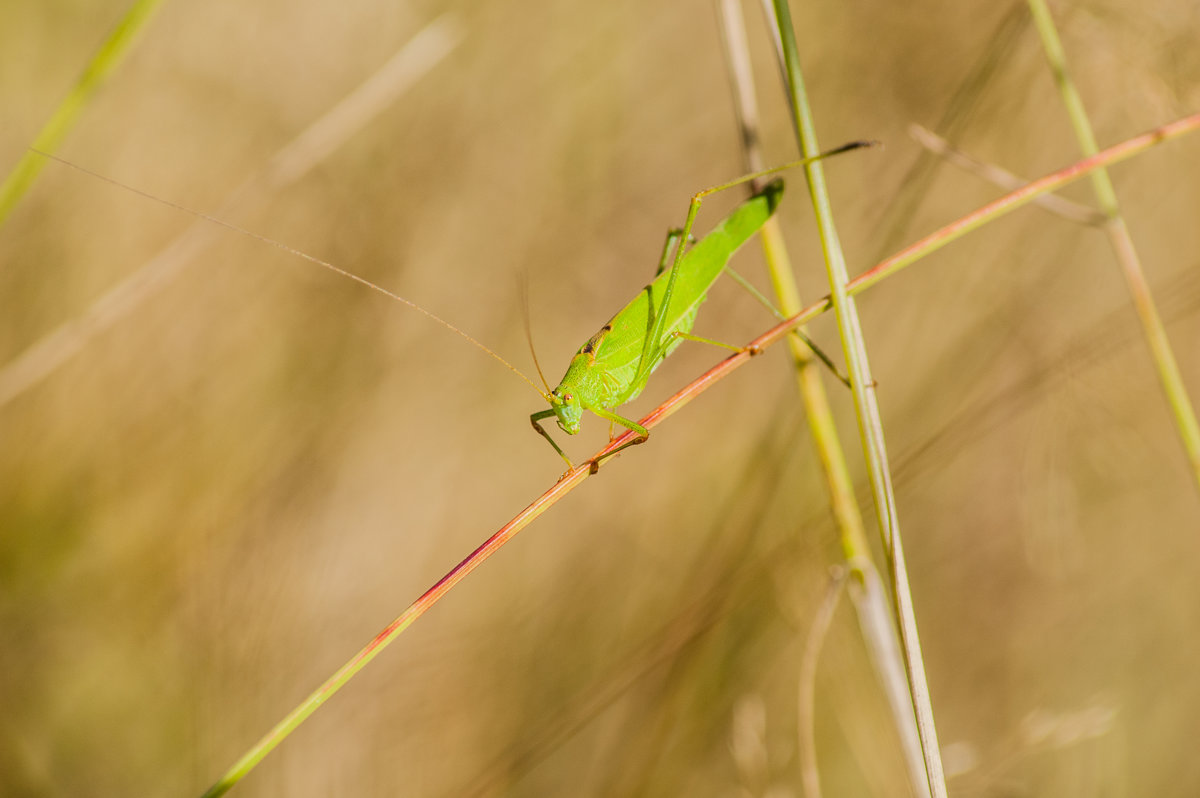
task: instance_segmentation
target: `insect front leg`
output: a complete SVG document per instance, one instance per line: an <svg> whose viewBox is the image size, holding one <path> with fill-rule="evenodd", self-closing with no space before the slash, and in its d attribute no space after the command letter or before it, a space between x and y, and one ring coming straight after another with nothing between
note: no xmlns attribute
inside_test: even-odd
<svg viewBox="0 0 1200 798"><path fill-rule="evenodd" d="M569 469L573 470L574 466L566 454L550 435L548 431L543 428L539 422L544 419L554 417L555 414L553 409L548 409L531 414L530 418L531 424L535 431L545 438L566 463Z"/></svg>

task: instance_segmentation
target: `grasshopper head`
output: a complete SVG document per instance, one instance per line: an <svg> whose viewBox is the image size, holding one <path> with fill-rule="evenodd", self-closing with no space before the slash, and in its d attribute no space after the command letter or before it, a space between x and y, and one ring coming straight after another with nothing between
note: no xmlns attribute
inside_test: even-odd
<svg viewBox="0 0 1200 798"><path fill-rule="evenodd" d="M560 386L550 393L549 398L559 427L570 436L578 433L583 410L578 395Z"/></svg>

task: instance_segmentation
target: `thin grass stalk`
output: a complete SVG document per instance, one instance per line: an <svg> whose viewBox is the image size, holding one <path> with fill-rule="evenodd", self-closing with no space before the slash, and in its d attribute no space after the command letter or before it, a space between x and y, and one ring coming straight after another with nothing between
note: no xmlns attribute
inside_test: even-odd
<svg viewBox="0 0 1200 798"><path fill-rule="evenodd" d="M1168 337L1125 220L1121 214L1114 186L1106 169L1100 168L1091 174L1093 188L1102 211L1107 218L1105 230L1126 281L1172 415L1198 488L1200 488L1200 428L1192 402L1188 394ZM1098 148L1089 118L1067 67L1065 52L1045 0L1028 0L1033 19L1081 151L1085 157L1094 155Z"/></svg>
<svg viewBox="0 0 1200 798"><path fill-rule="evenodd" d="M826 637L845 584L847 575L841 566L831 569L830 580L820 604L812 619L799 670L798 712L798 725L800 769L805 798L822 798L815 736L815 702L817 669L823 644Z"/></svg>
<svg viewBox="0 0 1200 798"><path fill-rule="evenodd" d="M83 109L107 78L114 72L163 0L136 0L94 55L66 97L61 101L32 144L33 149L54 153L73 127ZM0 186L0 226L5 221L12 210L26 194L45 165L45 160L33 152L27 151Z"/></svg>
<svg viewBox="0 0 1200 798"><path fill-rule="evenodd" d="M834 309L850 374L857 417L881 534L889 560L897 618L930 793L935 798L945 798L947 791L904 556L898 516L880 415L864 339L855 303L847 291L848 275L824 181L823 170L809 163L805 169L823 246ZM784 60L785 78L799 145L803 153L815 152L818 146L812 114L808 104L787 0L774 0L776 22Z"/></svg>
<svg viewBox="0 0 1200 798"><path fill-rule="evenodd" d="M1013 61L1014 55L1025 40L1029 17L1018 3L1013 3L996 25L982 36L982 46L977 52L974 62L954 88L939 119L932 127L950 140L958 139L979 110L985 98L991 96L992 84ZM906 235L925 198L931 194L935 172L931 157L918 157L912 162L899 182L899 186L876 227L878 240L875 244L876 258L882 258L900 244L902 235Z"/></svg>
<svg viewBox="0 0 1200 798"><path fill-rule="evenodd" d="M850 295L854 296L920 259L1003 215L1030 203L1039 196L1048 192L1056 191L1104 166L1109 166L1134 156L1157 144L1200 129L1200 113L1196 113L1133 137L1089 157L1085 158L1014 190L928 235L881 262L852 280L847 287ZM826 297L823 302L828 303L830 299Z"/></svg>
<svg viewBox="0 0 1200 798"><path fill-rule="evenodd" d="M832 514L846 562L851 574L849 591L870 660L886 697L901 744L914 795L928 796L924 763L895 626L891 621L893 610L873 561L849 470L821 377L810 349L797 334L787 336L802 404L829 495ZM722 28L747 172L760 171L764 166L758 129L758 115L744 24L738 0L720 0ZM777 217L770 218L761 233L763 251L779 307L786 317L799 313L803 305ZM806 779L806 794L811 792Z"/></svg>
<svg viewBox="0 0 1200 798"><path fill-rule="evenodd" d="M798 335L790 335L788 343L796 373L798 386L817 452L822 464L831 500L831 506L846 558L853 564L860 558L870 559L870 551L843 451L832 416L828 399L812 351ZM725 21L724 40L728 56L738 124L743 133L744 166L748 172L761 171L765 166L758 135L758 119L744 28L737 0L721 0L722 17ZM764 226L761 237L768 272L782 314L791 316L801 311L803 307L790 259L777 217L772 216ZM751 184L751 193L759 189Z"/></svg>
<svg viewBox="0 0 1200 798"><path fill-rule="evenodd" d="M493 535L412 604L367 645L244 754L205 794L205 798L223 795L320 706L454 586L526 526L590 477L593 462L599 471L611 462L603 459L638 436L631 429L605 445L586 462L563 475L560 480ZM846 284L847 293L854 296L971 230L1022 206L1040 194L1057 189L1084 176L1100 166L1126 159L1166 140L1200 128L1200 112L1131 139L1038 180L933 233ZM827 296L748 342L743 350L726 358L659 405L638 423L650 430L712 386L749 361L755 355L786 337L794 329L832 308L832 299Z"/></svg>
<svg viewBox="0 0 1200 798"><path fill-rule="evenodd" d="M1028 181L992 163L985 162L955 147L942 137L922 126L914 123L909 125L910 136L929 151L953 165L1006 191L1012 191L1026 185ZM1044 209L1074 223L1096 227L1104 225L1108 219L1105 215L1088 206L1054 194L1047 194L1039 196L1034 202Z"/></svg>

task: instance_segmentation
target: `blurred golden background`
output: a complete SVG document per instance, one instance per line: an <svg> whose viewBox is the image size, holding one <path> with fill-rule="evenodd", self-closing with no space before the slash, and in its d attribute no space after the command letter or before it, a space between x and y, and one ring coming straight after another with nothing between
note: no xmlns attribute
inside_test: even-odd
<svg viewBox="0 0 1200 798"><path fill-rule="evenodd" d="M72 358L0 406L0 795L194 795L431 583L558 477L563 465L525 420L545 403L506 370L414 311L286 253L52 162L0 232L0 365L89 311L197 223L195 250L111 312ZM219 215L381 284L449 320L533 373L522 330L522 278L541 363L555 382L574 351L651 276L666 228L681 223L690 193L743 171L716 15L711 3L166 2L58 153L68 160L168 200ZM1101 234L1030 206L868 291L860 303L882 406L935 710L955 796L1194 795L1200 792L1200 502L1110 248ZM240 795L799 795L796 695L804 640L840 552L782 348L726 380L540 520L412 628L237 787ZM1024 3L918 3L800 4L793 10L821 144L878 138L886 148L842 156L825 167L852 274L1002 192L924 153L906 131L916 121L978 156L1032 179L1079 157ZM1094 0L1053 9L1102 147L1200 108L1200 7L1190 0ZM1168 143L1112 171L1192 395L1200 394L1200 138ZM125 0L48 0L0 5L0 156L14 164L128 4ZM848 605L840 606L817 671L817 743L826 795L907 795L897 742ZM225 200L433 23L438 37L409 67L408 86L294 180L262 178L235 208ZM747 11L770 160L795 158L771 49L756 5ZM765 311L729 282L714 289L695 332L741 342L770 325ZM780 210L807 298L826 293L820 252L799 174ZM629 410L638 416L721 357L703 347L682 347ZM863 475L849 393L828 382L856 476ZM591 416L567 450L580 460L605 440L607 425ZM738 199L724 195L704 206L701 231ZM832 317L811 326L830 352L839 347ZM736 261L765 286L753 244ZM1084 182L1065 193L1092 202Z"/></svg>

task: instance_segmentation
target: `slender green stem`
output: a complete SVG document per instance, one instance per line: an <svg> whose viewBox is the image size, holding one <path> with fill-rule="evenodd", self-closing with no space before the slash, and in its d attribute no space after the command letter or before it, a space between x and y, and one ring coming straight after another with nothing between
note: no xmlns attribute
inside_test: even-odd
<svg viewBox="0 0 1200 798"><path fill-rule="evenodd" d="M928 788L921 748L890 601L874 564L852 480L819 369L815 369L808 344L792 334L787 341L813 444L824 474L833 519L851 576L848 589L872 666L883 689L901 743L911 788L916 796L928 796ZM721 0L724 39L747 170L761 169L764 161L759 151L758 116L748 46L738 0ZM795 315L803 307L795 276L777 218L772 216L760 235L767 267L778 300L786 315ZM817 794L815 758L807 745L801 744L801 760L813 762L805 768L805 794ZM806 723L801 723L801 742L805 740Z"/></svg>
<svg viewBox="0 0 1200 798"><path fill-rule="evenodd" d="M139 34L163 0L136 0L87 65L75 84L45 124L32 144L32 149L53 153L62 142L73 126L85 105L119 64ZM45 159L28 149L16 166L0 186L0 225L3 223L31 186L45 165Z"/></svg>
<svg viewBox="0 0 1200 798"><path fill-rule="evenodd" d="M813 353L803 340L789 335L788 343L815 448L825 476L833 514L844 554L853 571L859 575L863 568L872 567L870 550L849 471L828 398L817 369L813 367ZM792 316L803 308L781 232L777 225L763 228L763 246L771 280L784 315Z"/></svg>
<svg viewBox="0 0 1200 798"><path fill-rule="evenodd" d="M881 534L889 557L898 623L930 792L934 798L945 798L947 791L901 540L898 516L880 415L864 339L855 303L847 291L848 276L820 164L812 164L805 168L823 246L832 300L851 377L857 417ZM784 59L786 81L801 149L805 155L819 151L815 128L808 104L787 0L775 0L776 21Z"/></svg>
<svg viewBox="0 0 1200 798"><path fill-rule="evenodd" d="M1200 428L1193 405L1185 387L1179 367L1128 228L1121 214L1114 186L1106 169L1101 168L1092 172L1091 179L1100 206L1108 220L1105 229L1132 296L1133 302L1195 480L1200 488ZM1045 0L1027 0L1057 85L1082 153L1086 156L1096 155L1098 148L1089 118L1067 67L1065 52Z"/></svg>

